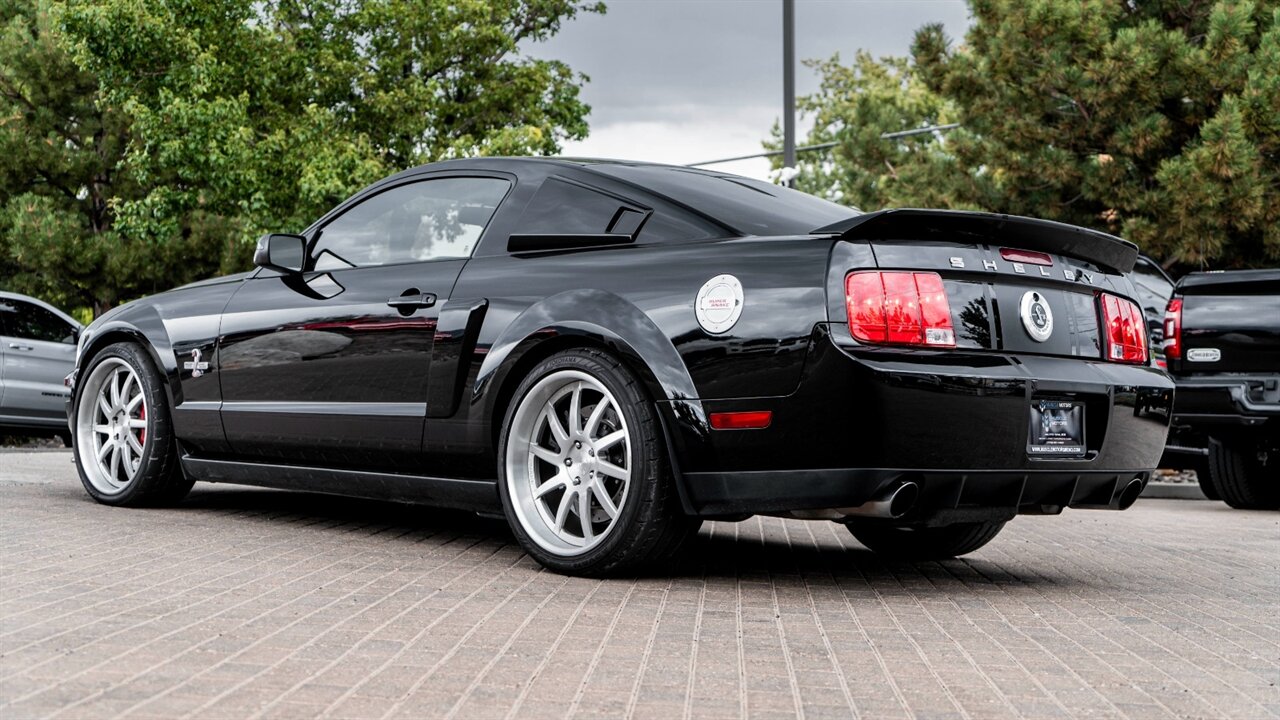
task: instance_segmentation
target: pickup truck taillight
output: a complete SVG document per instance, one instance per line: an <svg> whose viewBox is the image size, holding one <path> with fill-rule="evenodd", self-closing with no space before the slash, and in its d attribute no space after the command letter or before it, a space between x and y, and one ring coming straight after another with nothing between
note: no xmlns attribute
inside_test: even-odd
<svg viewBox="0 0 1280 720"><path fill-rule="evenodd" d="M1105 337L1104 356L1107 360L1118 362L1144 364L1148 361L1146 325L1142 310L1135 304L1127 300L1108 293L1101 293L1100 300Z"/></svg>
<svg viewBox="0 0 1280 720"><path fill-rule="evenodd" d="M1179 298L1174 298L1169 301L1164 317L1164 337L1162 345L1166 358L1180 359L1182 355L1181 341L1182 311L1183 300Z"/></svg>
<svg viewBox="0 0 1280 720"><path fill-rule="evenodd" d="M850 332L855 340L870 343L955 348L955 337L948 300L940 275L930 272L907 272L859 271L846 276L846 301Z"/></svg>

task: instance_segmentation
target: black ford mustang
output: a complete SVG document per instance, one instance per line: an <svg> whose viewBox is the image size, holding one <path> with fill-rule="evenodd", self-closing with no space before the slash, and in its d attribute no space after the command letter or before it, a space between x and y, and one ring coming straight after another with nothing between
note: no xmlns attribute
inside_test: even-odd
<svg viewBox="0 0 1280 720"><path fill-rule="evenodd" d="M1121 239L1071 226L1010 216L926 210L890 210L866 214L769 184L701 170L634 163L535 159L481 159L443 162L403 172L362 190L299 235L266 235L257 247L255 272L190 285L116 308L95 321L81 336L69 415L82 484L101 503L130 506L177 502L198 479L426 503L505 515L524 549L549 568L572 573L606 574L670 556L705 518L740 519L757 513L838 521L875 551L910 557L947 557L980 548L1017 514L1055 514L1067 507L1124 509L1136 500L1164 446L1174 385L1149 362L1143 318L1128 278L1137 249Z"/></svg>

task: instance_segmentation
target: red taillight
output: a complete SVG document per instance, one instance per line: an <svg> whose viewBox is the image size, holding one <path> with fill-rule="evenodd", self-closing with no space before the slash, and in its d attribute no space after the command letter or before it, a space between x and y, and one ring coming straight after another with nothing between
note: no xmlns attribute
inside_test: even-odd
<svg viewBox="0 0 1280 720"><path fill-rule="evenodd" d="M1105 335L1104 350L1105 359L1117 362L1134 363L1146 363L1148 359L1146 324L1142 311L1137 305L1127 300L1108 293L1101 293L1100 300L1102 313L1103 329Z"/></svg>
<svg viewBox="0 0 1280 720"><path fill-rule="evenodd" d="M1007 248L1002 248L999 253L1004 260L1011 262L1049 266L1053 265L1052 257L1045 253Z"/></svg>
<svg viewBox="0 0 1280 720"><path fill-rule="evenodd" d="M851 335L860 342L941 347L955 347L955 338L949 304L941 278L937 273L864 271L849 274L846 279L846 301Z"/></svg>
<svg viewBox="0 0 1280 720"><path fill-rule="evenodd" d="M711 413L709 419L712 428L718 430L751 429L763 429L769 427L772 417L771 411L746 411L736 412Z"/></svg>
<svg viewBox="0 0 1280 720"><path fill-rule="evenodd" d="M1169 301L1164 317L1164 325L1162 346L1166 357L1180 359L1182 355L1181 340L1182 312L1183 299L1179 298L1174 298Z"/></svg>

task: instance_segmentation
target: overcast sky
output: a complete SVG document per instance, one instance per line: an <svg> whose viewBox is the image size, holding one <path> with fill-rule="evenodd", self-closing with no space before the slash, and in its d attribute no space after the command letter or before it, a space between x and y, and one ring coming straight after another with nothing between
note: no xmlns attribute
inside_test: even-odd
<svg viewBox="0 0 1280 720"><path fill-rule="evenodd" d="M781 0L608 0L606 15L585 14L565 24L557 36L525 49L532 56L559 59L590 78L581 95L592 108L588 139L565 144L565 155L648 160L681 164L760 152L773 123L780 118L782 97L781 42ZM840 54L847 61L861 48L877 56L907 54L914 30L928 22L942 22L953 41L961 39L968 23L964 0L796 0L797 94L815 92L820 79L798 61ZM769 165L762 159L714 166L719 169L765 179ZM811 122L801 117L797 141L802 144Z"/></svg>

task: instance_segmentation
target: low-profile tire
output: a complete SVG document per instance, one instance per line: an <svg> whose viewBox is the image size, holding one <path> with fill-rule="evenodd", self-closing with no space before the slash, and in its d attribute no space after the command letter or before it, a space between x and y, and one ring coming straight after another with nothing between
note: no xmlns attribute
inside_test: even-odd
<svg viewBox="0 0 1280 720"><path fill-rule="evenodd" d="M544 567L566 574L592 576L614 575L660 564L672 557L698 529L701 520L683 514L669 467L663 433L655 406L638 379L614 357L594 349L571 349L550 356L532 369L515 390L501 426L498 454L499 492L508 522L522 547Z"/></svg>
<svg viewBox="0 0 1280 720"><path fill-rule="evenodd" d="M1267 470L1259 459L1256 448L1247 443L1233 443L1210 437L1208 463L1211 482L1225 502L1231 507L1239 509L1264 510L1280 508L1280 480L1265 477Z"/></svg>
<svg viewBox="0 0 1280 720"><path fill-rule="evenodd" d="M136 343L120 342L109 346L93 357L83 374L73 413L73 445L76 464L81 481L89 495L102 504L131 507L171 505L178 502L187 495L194 482L185 477L179 465L170 412L160 376L147 352Z"/></svg>
<svg viewBox="0 0 1280 720"><path fill-rule="evenodd" d="M1221 494L1210 472L1207 456L1196 457L1194 462L1188 463L1185 469L1195 470L1197 482L1202 493L1210 500L1218 501L1222 500Z"/></svg>
<svg viewBox="0 0 1280 720"><path fill-rule="evenodd" d="M899 560L929 560L950 558L973 552L990 542L1004 527L1004 521L961 523L937 527L896 526L869 522L855 522L848 525L849 530L861 544L880 555Z"/></svg>

